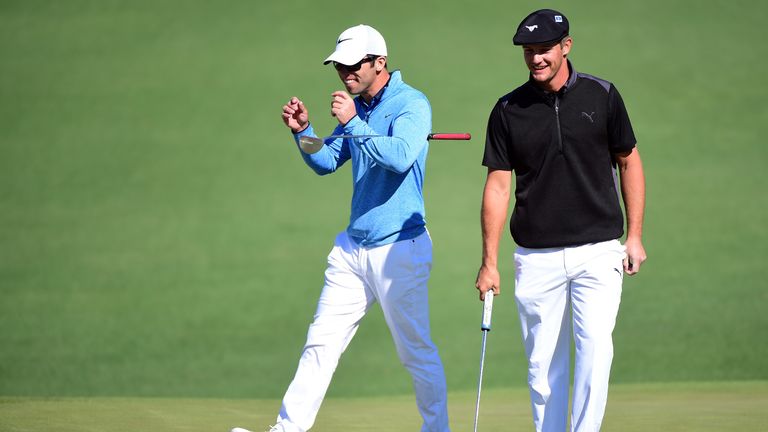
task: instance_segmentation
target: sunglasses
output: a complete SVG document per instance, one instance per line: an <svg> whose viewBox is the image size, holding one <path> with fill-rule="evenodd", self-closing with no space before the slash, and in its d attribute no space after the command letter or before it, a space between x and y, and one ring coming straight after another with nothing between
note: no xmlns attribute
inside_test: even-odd
<svg viewBox="0 0 768 432"><path fill-rule="evenodd" d="M371 62L375 61L378 57L374 56L367 56L357 63L353 65L346 65L334 61L333 64L337 71L342 71L342 70L351 72L355 72L361 69L361 68L364 63Z"/></svg>

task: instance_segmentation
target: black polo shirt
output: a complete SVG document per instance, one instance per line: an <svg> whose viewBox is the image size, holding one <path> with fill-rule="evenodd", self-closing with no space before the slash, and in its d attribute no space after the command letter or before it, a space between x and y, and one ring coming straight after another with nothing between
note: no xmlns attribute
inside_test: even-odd
<svg viewBox="0 0 768 432"><path fill-rule="evenodd" d="M498 100L489 117L483 164L489 168L514 171L516 180L515 205L510 224L512 236L518 245L533 248L562 247L616 239L623 235L624 220L619 200L619 189L614 154L631 151L637 143L621 96L613 84L596 77L576 72L568 61L570 76L565 86L557 93L546 93L530 80Z"/></svg>

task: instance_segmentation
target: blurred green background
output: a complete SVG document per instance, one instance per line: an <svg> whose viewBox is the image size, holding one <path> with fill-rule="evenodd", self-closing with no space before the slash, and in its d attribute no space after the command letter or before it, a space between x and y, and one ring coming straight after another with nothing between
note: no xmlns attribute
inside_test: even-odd
<svg viewBox="0 0 768 432"><path fill-rule="evenodd" d="M0 396L146 396L279 398L292 378L322 283L325 260L335 234L345 228L351 192L349 168L321 178L304 166L280 117L281 106L294 94L304 99L317 132L330 132L336 121L329 115L330 92L342 88L333 68L321 65L342 29L364 22L378 28L388 41L390 69L401 69L406 82L423 91L433 104L433 131L473 133L471 142L432 142L425 189L428 225L434 241L434 267L430 288L433 335L442 353L450 390L471 390L477 383L480 307L473 284L480 259L479 203L486 170L481 165L486 119L495 101L527 78L520 50L510 44L517 22L534 8L555 7L569 17L575 42L571 57L576 69L614 81L628 106L646 168L648 199L644 239L649 258L640 275L626 280L615 340L614 383L768 379L768 294L764 274L768 240L764 137L768 122L764 20L768 4L760 1L670 1L520 2L308 1L4 1L0 1ZM379 310L373 309L343 357L328 395L353 397L410 393L410 379L399 363ZM526 370L513 296L512 243L508 236L502 249L503 293L495 305L484 387L524 387Z"/></svg>

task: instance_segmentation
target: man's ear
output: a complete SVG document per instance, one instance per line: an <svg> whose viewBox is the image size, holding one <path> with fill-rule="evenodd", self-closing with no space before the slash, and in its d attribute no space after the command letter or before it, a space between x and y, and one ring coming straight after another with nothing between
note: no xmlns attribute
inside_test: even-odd
<svg viewBox="0 0 768 432"><path fill-rule="evenodd" d="M376 58L375 62L375 66L376 72L380 72L386 67L386 63L387 61L386 57L380 56Z"/></svg>
<svg viewBox="0 0 768 432"><path fill-rule="evenodd" d="M569 54L573 41L571 37L567 36L561 43L564 58L565 57Z"/></svg>

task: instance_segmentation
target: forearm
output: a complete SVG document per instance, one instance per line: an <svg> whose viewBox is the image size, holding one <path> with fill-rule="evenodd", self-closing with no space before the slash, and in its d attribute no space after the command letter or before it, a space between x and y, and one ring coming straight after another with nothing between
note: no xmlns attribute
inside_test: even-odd
<svg viewBox="0 0 768 432"><path fill-rule="evenodd" d="M647 257L642 241L643 222L645 202L645 182L642 162L636 148L628 154L618 156L618 160L621 183L622 196L624 201L627 221L627 234L625 245L624 271L629 275L633 275L639 272L641 266Z"/></svg>
<svg viewBox="0 0 768 432"><path fill-rule="evenodd" d="M627 225L627 239L640 240L642 237L645 203L645 181L642 163L638 152L635 149L629 156L625 158L624 163L620 164L620 173L622 196L625 206Z"/></svg>
<svg viewBox="0 0 768 432"><path fill-rule="evenodd" d="M501 201L505 201L503 197L499 197L497 193L486 190L484 192L481 213L482 247L482 266L496 267L497 263L500 240L503 234L506 217L506 206L497 205Z"/></svg>
<svg viewBox="0 0 768 432"><path fill-rule="evenodd" d="M482 265L496 267L497 263L499 246L505 227L510 195L509 188L491 181L487 181L483 192L481 212L482 248Z"/></svg>
<svg viewBox="0 0 768 432"><path fill-rule="evenodd" d="M340 160L340 150L342 143L342 139L338 138L322 147L317 153L311 154L304 153L303 151L299 150L304 162L314 171L319 175L323 175L335 172L338 167L344 162ZM308 123L304 130L298 132L293 135L298 148L300 148L299 141L302 136L306 136L315 137L315 133L311 124ZM342 128L338 127L334 130L333 135L338 135Z"/></svg>
<svg viewBox="0 0 768 432"><path fill-rule="evenodd" d="M500 275L498 269L498 254L500 241L503 235L510 195L511 171L498 171L489 169L488 175L483 193L481 212L482 246L482 262L478 274L475 286L479 291L481 301L487 291L492 289L500 295L501 286Z"/></svg>

